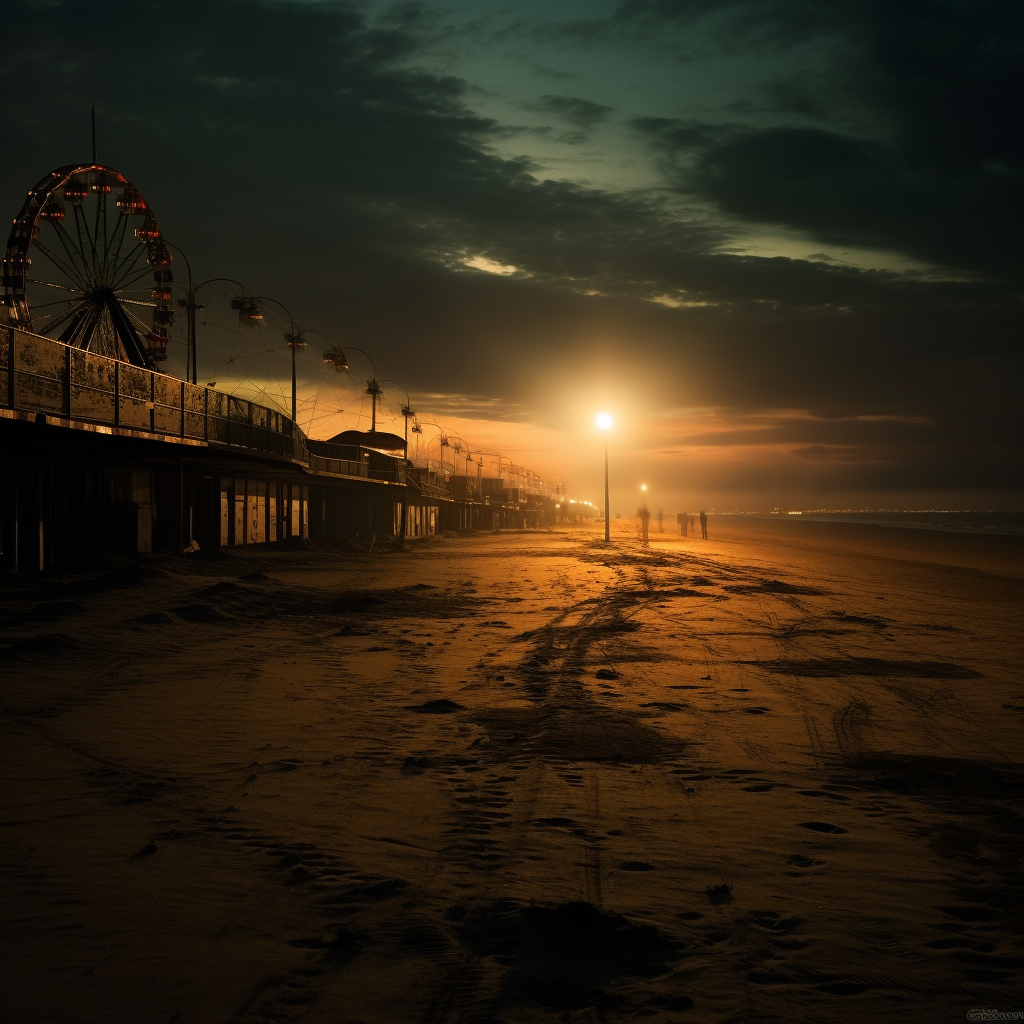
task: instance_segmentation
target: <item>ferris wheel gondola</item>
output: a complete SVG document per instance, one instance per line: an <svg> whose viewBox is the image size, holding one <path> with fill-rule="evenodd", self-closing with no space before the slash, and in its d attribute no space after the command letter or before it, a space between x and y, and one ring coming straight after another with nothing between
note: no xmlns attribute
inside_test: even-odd
<svg viewBox="0 0 1024 1024"><path fill-rule="evenodd" d="M78 348L150 368L165 359L169 328L173 320L171 254L148 203L131 182L111 167L93 163L65 166L52 171L31 190L13 225L4 259L0 297L8 325L49 336Z"/></svg>

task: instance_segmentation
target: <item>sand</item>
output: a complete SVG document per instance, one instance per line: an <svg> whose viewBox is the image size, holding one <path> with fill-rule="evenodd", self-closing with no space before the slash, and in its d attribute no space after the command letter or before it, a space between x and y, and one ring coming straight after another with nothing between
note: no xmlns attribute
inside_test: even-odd
<svg viewBox="0 0 1024 1024"><path fill-rule="evenodd" d="M962 1021L972 1007L1021 1010L1020 814L1024 557L1020 543L877 528L712 519L710 541L657 533L645 551L622 522L606 550L597 527L429 540L405 554L358 555L255 547L210 555L111 560L86 572L4 579L2 597L4 1020L23 1022L275 1022L750 1021Z"/></svg>

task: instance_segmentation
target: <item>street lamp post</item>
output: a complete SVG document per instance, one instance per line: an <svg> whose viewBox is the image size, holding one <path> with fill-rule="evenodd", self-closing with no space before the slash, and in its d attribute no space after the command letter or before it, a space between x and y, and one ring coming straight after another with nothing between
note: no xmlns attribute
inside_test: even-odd
<svg viewBox="0 0 1024 1024"><path fill-rule="evenodd" d="M403 484L398 539L398 548L403 551L407 523L408 471L410 464L408 449L409 419L416 415L411 406L411 398L404 386L392 379L377 380L375 362L367 352L355 346L347 346L349 350L359 352L371 363L372 375L364 392L372 397L371 426L371 434L376 432L376 410L377 398L383 394L382 383L394 384L402 390L406 398L406 403L401 406L401 413L404 419ZM330 349L323 353L323 361L333 366L337 371L350 370L349 362L345 351L335 343ZM413 432L417 434L417 455L418 453L418 438L421 428L414 423ZM313 331L313 333L331 337L326 331Z"/></svg>
<svg viewBox="0 0 1024 1024"><path fill-rule="evenodd" d="M430 471L430 446L435 438L440 438L439 450L438 471L439 476L443 471L443 449L450 446L447 434L445 433L444 428L435 422L431 421L427 421L428 424L437 428L438 433L428 440L426 447L426 452L427 470Z"/></svg>
<svg viewBox="0 0 1024 1024"><path fill-rule="evenodd" d="M511 481L513 464L511 458L497 453L496 457L498 461L498 479L500 483L502 480L502 459L506 459L510 464L510 472L509 487L511 487L512 479Z"/></svg>
<svg viewBox="0 0 1024 1024"><path fill-rule="evenodd" d="M300 330L294 329L285 335L286 342L291 352L291 411L293 424L297 422L297 385L296 362L296 350L306 345Z"/></svg>
<svg viewBox="0 0 1024 1024"><path fill-rule="evenodd" d="M406 402L401 409L404 420L404 439L405 443L404 458L404 467L407 475L409 463L408 450L409 417L416 415L411 408L411 399L407 390L396 381L387 379L379 383L389 383L394 384L402 389L406 396ZM404 542L407 525L407 507L408 483L406 478L403 483L400 519L400 528L398 542L398 550L404 550Z"/></svg>
<svg viewBox="0 0 1024 1024"><path fill-rule="evenodd" d="M164 239L165 243L175 250L184 261L188 277L188 284L185 298L178 300L178 305L186 310L187 349L186 353L185 378L188 383L197 384L197 345L196 312L205 308L203 304L197 302L197 295L200 290L210 285L220 283L233 285L240 290L240 297L232 300L232 308L252 313L256 312L255 299L245 286L236 280L225 278L209 279L198 284L193 283L190 262L185 252L178 246Z"/></svg>
<svg viewBox="0 0 1024 1024"><path fill-rule="evenodd" d="M289 329L284 336L286 343L291 351L291 410L293 426L297 425L297 387L296 364L296 349L305 347L306 342L301 329L296 323L291 313L285 305L272 297L262 296L253 296L252 301L255 308L261 303L270 302L279 307L285 314L289 323ZM233 308L238 308L242 314L246 311L244 300L239 300L237 305L233 302Z"/></svg>
<svg viewBox="0 0 1024 1024"><path fill-rule="evenodd" d="M464 438L454 435L449 435L449 439L456 442L455 447L456 456L465 452L466 465L465 470L467 481L469 474L469 466L472 460L472 453L469 444ZM455 474L458 475L457 458L453 461Z"/></svg>
<svg viewBox="0 0 1024 1024"><path fill-rule="evenodd" d="M233 279L223 278L209 279L199 284L193 285L187 259L182 252L190 278L186 299L178 299L178 304L186 309L187 338L186 379L193 384L197 384L197 343L196 312L205 308L204 304L197 303L197 295L201 289L213 284L228 284L236 286L240 291L240 296L231 300L232 309L239 311L240 320L258 320L262 319L253 296L241 283Z"/></svg>
<svg viewBox="0 0 1024 1024"><path fill-rule="evenodd" d="M374 360L363 349L353 346L347 346L348 350L359 352L371 362L372 374L371 379L367 381L367 386L364 393L371 396L372 400L371 423L371 433L376 431L376 413L377 399L383 392L376 378L376 372ZM337 370L349 370L349 363L345 351L336 346L323 355L324 362L334 365ZM409 415L413 415L410 409Z"/></svg>
<svg viewBox="0 0 1024 1024"><path fill-rule="evenodd" d="M404 419L404 438L406 445L406 454L407 456L409 425L409 418L416 416L415 412L411 407L411 400L408 392L403 385L391 379L383 379L374 383L380 384L389 383L399 387L406 395L406 403L401 406L401 414ZM377 393L381 393L379 387Z"/></svg>
<svg viewBox="0 0 1024 1024"><path fill-rule="evenodd" d="M610 543L610 506L609 473L608 433L614 422L610 414L601 412L595 419L595 426L604 433L605 440L604 455L605 510L605 543Z"/></svg>

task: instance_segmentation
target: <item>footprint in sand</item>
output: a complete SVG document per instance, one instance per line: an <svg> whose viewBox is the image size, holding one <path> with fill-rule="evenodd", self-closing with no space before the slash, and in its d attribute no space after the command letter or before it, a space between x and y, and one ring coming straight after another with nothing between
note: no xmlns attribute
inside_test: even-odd
<svg viewBox="0 0 1024 1024"><path fill-rule="evenodd" d="M164 625L172 623L173 619L167 614L162 612L156 612L139 615L126 621L131 625Z"/></svg>
<svg viewBox="0 0 1024 1024"><path fill-rule="evenodd" d="M823 862L797 854L789 857L786 861L787 864L801 868L809 868L816 865L822 864Z"/></svg>
<svg viewBox="0 0 1024 1024"><path fill-rule="evenodd" d="M191 604L172 609L179 618L186 621L200 624L205 623L223 622L228 620L216 609L206 604Z"/></svg>
<svg viewBox="0 0 1024 1024"><path fill-rule="evenodd" d="M777 912L771 911L751 911L748 916L754 925L760 929L771 932L777 935L787 935L802 922L799 917L785 917Z"/></svg>

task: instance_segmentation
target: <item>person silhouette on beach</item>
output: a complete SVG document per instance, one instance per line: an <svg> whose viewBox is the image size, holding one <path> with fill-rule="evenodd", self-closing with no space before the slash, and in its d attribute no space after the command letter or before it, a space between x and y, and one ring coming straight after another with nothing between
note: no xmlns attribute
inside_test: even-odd
<svg viewBox="0 0 1024 1024"><path fill-rule="evenodd" d="M680 527L680 534L685 537L687 534L687 526L689 519L689 514L686 512L679 512L676 517L677 523Z"/></svg>
<svg viewBox="0 0 1024 1024"><path fill-rule="evenodd" d="M707 539L708 536L707 531L707 515L705 511L701 510L699 517L703 539Z"/></svg>
<svg viewBox="0 0 1024 1024"><path fill-rule="evenodd" d="M644 506L637 509L637 514L639 530L638 529L639 538L643 546L647 547L649 540L649 523L651 516L650 511Z"/></svg>

